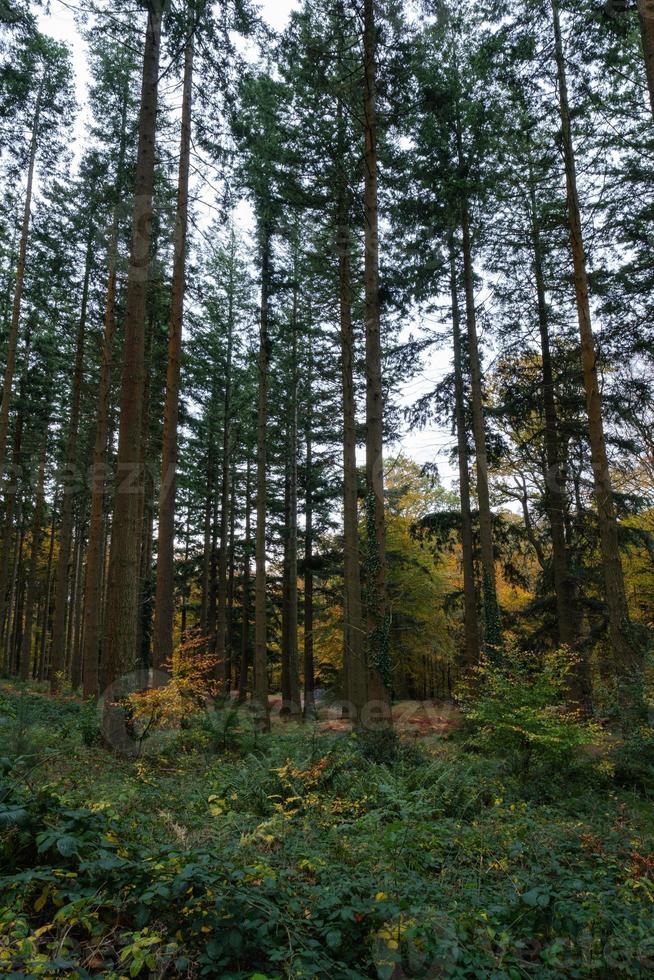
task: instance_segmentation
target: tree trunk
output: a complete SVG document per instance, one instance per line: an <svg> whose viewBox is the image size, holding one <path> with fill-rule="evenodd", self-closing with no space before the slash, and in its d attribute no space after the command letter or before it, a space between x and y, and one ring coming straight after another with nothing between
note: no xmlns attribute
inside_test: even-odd
<svg viewBox="0 0 654 980"><path fill-rule="evenodd" d="M649 98L651 110L654 118L654 5L652 0L637 0L639 21Z"/></svg>
<svg viewBox="0 0 654 980"><path fill-rule="evenodd" d="M207 449L206 492L204 512L204 536L203 559L202 591L200 617L200 624L202 632L206 638L209 634L209 615L211 576L212 532L212 517L214 502L214 447L211 420L208 427L208 444Z"/></svg>
<svg viewBox="0 0 654 980"><path fill-rule="evenodd" d="M258 364L257 462L256 505L257 517L255 553L255 636L254 659L254 699L260 713L260 724L267 731L270 726L268 691L266 597L266 512L267 508L266 449L267 403L269 347L268 320L269 316L270 258L271 234L269 225L265 219L261 231L261 296L260 341Z"/></svg>
<svg viewBox="0 0 654 980"><path fill-rule="evenodd" d="M532 178L530 184L531 225L541 350L543 399L545 422L545 446L547 466L545 489L545 504L549 519L552 539L552 567L556 600L558 636L560 644L573 648L578 643L580 625L576 584L571 569L566 541L565 520L566 507L565 492L566 473L561 459L559 431L549 333L549 319L544 279L542 246L538 221L536 196ZM587 664L584 659L579 661L573 673L571 692L573 701L588 707L590 699L590 679Z"/></svg>
<svg viewBox="0 0 654 980"><path fill-rule="evenodd" d="M31 550L30 559L27 576L27 592L25 608L25 615L20 658L20 676L23 681L27 681L30 675L34 613L38 589L38 565L43 538L44 494L45 468L47 445L47 422L39 457L39 464L32 529Z"/></svg>
<svg viewBox="0 0 654 980"><path fill-rule="evenodd" d="M474 274L470 233L468 203L464 193L460 202L468 348L469 352L473 430L475 447L476 477L479 518L480 550L482 570L482 587L484 614L484 634L485 644L489 651L496 650L501 641L500 615L497 599L493 537L488 478L488 467L482 385L482 375L477 333L474 293ZM457 119L456 137L459 167L463 176L466 168L463 153L461 127Z"/></svg>
<svg viewBox="0 0 654 980"><path fill-rule="evenodd" d="M28 325L25 341L25 362L21 375L19 390L19 405L15 420L12 442L11 473L6 475L10 478L5 487L5 510L2 531L2 546L0 554L0 643L7 666L10 667L11 654L8 630L11 612L11 602L10 579L13 575L11 563L12 540L14 521L14 513L16 509L20 471L24 418L26 382L29 370L29 363L31 344L31 325Z"/></svg>
<svg viewBox="0 0 654 980"><path fill-rule="evenodd" d="M619 702L626 724L634 717L642 717L644 711L643 694L643 657L629 618L619 546L618 528L604 434L603 415L597 368L597 358L591 320L587 272L576 178L576 166L572 136L565 64L557 0L552 0L552 8L561 124L566 176L567 205L581 350L581 358L588 413L591 456L605 586L610 638L618 684Z"/></svg>
<svg viewBox="0 0 654 980"><path fill-rule="evenodd" d="M251 503L251 467L249 457L246 464L245 528L243 567L242 623L241 644L241 655L239 677L239 701L244 702L247 696L248 684L248 672L250 656L250 569L251 525L250 515Z"/></svg>
<svg viewBox="0 0 654 980"><path fill-rule="evenodd" d="M76 691L81 685L82 679L81 640L81 610L83 587L83 576L84 564L83 559L85 531L85 513L81 513L79 518L74 551L75 559L73 564L74 586L71 599L69 637L71 688Z"/></svg>
<svg viewBox="0 0 654 980"><path fill-rule="evenodd" d="M216 620L216 638L215 649L217 660L217 677L224 687L227 677L227 648L226 643L227 621L227 581L228 511L230 483L230 460L232 364L234 320L234 277L236 256L235 239L232 231L230 242L230 269L228 285L227 340L224 393L220 501L220 521L218 555L218 570Z"/></svg>
<svg viewBox="0 0 654 980"><path fill-rule="evenodd" d="M455 423L457 438L461 512L461 528L464 610L464 627L465 641L463 662L466 668L478 663L480 654L480 639L475 580L473 535L470 499L470 481L468 465L468 450L465 415L465 395L462 362L462 345L454 245L453 236L449 244L450 260L450 288L451 292L455 393Z"/></svg>
<svg viewBox="0 0 654 980"><path fill-rule="evenodd" d="M315 702L314 642L313 575L313 394L313 368L311 346L311 323L309 323L308 338L308 358L306 388L305 439L306 449L305 472L305 523L304 546L304 697L303 717L305 721L312 720L316 717Z"/></svg>
<svg viewBox="0 0 654 980"><path fill-rule="evenodd" d="M115 185L116 202L114 207L107 256L107 283L105 299L104 328L98 386L92 468L91 475L89 528L86 563L82 633L83 637L82 654L83 692L85 698L98 696L99 688L99 660L102 623L102 586L105 551L105 500L113 342L115 330L115 318L119 220L119 206L124 178L124 161L126 149L126 122L129 89L125 86L122 95L120 142Z"/></svg>
<svg viewBox="0 0 654 980"><path fill-rule="evenodd" d="M25 203L22 223L11 320L7 345L6 359L0 413L0 484L4 478L6 459L6 449L9 426L9 417L18 340L22 299L31 213L34 175L45 74L45 69L38 90L32 127L27 173L27 182Z"/></svg>
<svg viewBox="0 0 654 980"><path fill-rule="evenodd" d="M286 648L283 652L282 666L285 667L286 682L282 690L282 713L291 717L299 717L302 712L300 693L298 655L298 574L297 479L298 421L297 391L298 387L297 325L298 307L298 247L295 243L293 301L291 319L291 347L290 386L287 406L288 416L287 462L288 468L288 502L286 528L286 556L285 567L287 591L286 614Z"/></svg>
<svg viewBox="0 0 654 980"><path fill-rule="evenodd" d="M48 654L48 644L51 604L51 598L53 574L53 565L56 523L58 500L58 488L53 500L49 537L48 560L46 574L46 584L40 642L40 649L38 673L38 678L41 682L47 678L49 669Z"/></svg>
<svg viewBox="0 0 654 980"><path fill-rule="evenodd" d="M160 487L157 570L155 605L154 647L154 667L172 661L174 616L174 559L176 472L177 464L180 370L185 282L186 244L188 219L188 196L190 161L192 98L193 94L193 33L191 29L186 42L182 106L181 135L171 301L168 349L168 361L163 433L161 482Z"/></svg>
<svg viewBox="0 0 654 980"><path fill-rule="evenodd" d="M390 697L392 679L389 646L390 620L386 589L386 542L384 505L382 357L380 325L377 166L376 60L375 0L364 0L364 197L365 249L364 280L365 284L366 386L366 435L367 617L369 695L374 703L372 720L377 728L392 724Z"/></svg>
<svg viewBox="0 0 654 980"><path fill-rule="evenodd" d="M226 691L231 693L232 685L235 679L236 664L233 660L234 607L235 591L235 537L236 491L236 460L232 459L229 483L230 487L230 498L228 519L229 529L227 589L226 649Z"/></svg>
<svg viewBox="0 0 654 980"><path fill-rule="evenodd" d="M149 5L144 57L131 245L124 328L125 333L116 486L107 590L106 643L103 652L105 680L109 684L133 665L136 653L140 591L139 573L141 536L138 528L143 387L144 383L144 336L152 225L152 200L154 180L156 123L162 11L156 2Z"/></svg>
<svg viewBox="0 0 654 980"><path fill-rule="evenodd" d="M367 674L361 588L358 515L358 475L356 455L356 406L354 386L354 337L351 312L350 262L349 257L351 244L347 201L346 175L342 171L339 176L338 205L339 302L343 425L343 508L344 548L343 567L344 589L344 672L346 683L345 692L355 726L361 723L361 716L367 697ZM346 150L342 108L339 101L337 108L339 123L339 158L343 159Z"/></svg>
<svg viewBox="0 0 654 980"><path fill-rule="evenodd" d="M66 654L67 650L66 617L69 595L70 565L75 496L79 488L79 475L77 463L77 452L87 315L93 250L93 235L91 231L87 247L80 313L76 343L76 351L71 390L71 403L68 429L65 467L61 480L63 494L58 554L55 571L55 602L52 638L52 667L50 677L50 689L52 694L58 693L66 672Z"/></svg>

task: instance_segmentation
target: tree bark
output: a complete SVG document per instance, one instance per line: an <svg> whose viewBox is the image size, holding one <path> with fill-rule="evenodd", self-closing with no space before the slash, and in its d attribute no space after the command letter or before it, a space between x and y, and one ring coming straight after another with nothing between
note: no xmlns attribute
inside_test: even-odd
<svg viewBox="0 0 654 980"><path fill-rule="evenodd" d="M457 438L461 517L461 528L464 610L464 631L465 639L463 665L468 667L478 663L481 649L475 580L473 535L470 499L470 481L468 463L469 457L467 439L465 413L465 396L462 363L462 345L454 244L452 236L449 244L450 260L450 282L452 314L453 351L455 390L455 423Z"/></svg>
<svg viewBox="0 0 654 980"><path fill-rule="evenodd" d="M488 477L488 464L486 442L486 430L483 405L482 374L477 332L474 292L474 278L468 200L463 192L460 204L467 332L470 372L473 432L475 447L476 477L479 518L480 549L482 572L482 587L484 614L484 640L489 653L497 649L501 641L500 613L497 598L492 523ZM465 174L466 167L464 158L460 123L457 118L456 131L458 162L461 173Z"/></svg>
<svg viewBox="0 0 654 980"><path fill-rule="evenodd" d="M552 12L567 193L567 206L581 351L581 360L586 396L591 454L608 617L609 634L618 686L618 697L625 724L635 717L642 717L644 712L643 691L643 655L630 623L619 546L618 527L605 440L602 403L599 387L596 353L589 302L589 292L576 173L576 166L572 135L565 63L557 0L552 0Z"/></svg>
<svg viewBox="0 0 654 980"><path fill-rule="evenodd" d="M20 676L23 681L27 681L30 676L34 614L38 590L38 566L43 536L45 466L47 449L47 422L39 456L39 463L32 528L31 550L27 578L27 591L25 607L25 614L20 657Z"/></svg>
<svg viewBox="0 0 654 980"><path fill-rule="evenodd" d="M57 487L53 501L49 534L48 560L46 574L46 584L40 642L40 648L38 672L38 680L43 681L48 675L49 666L48 659L48 642L51 605L51 597L53 573L53 566L56 520L58 500L58 489Z"/></svg>
<svg viewBox="0 0 654 980"><path fill-rule="evenodd" d="M364 283L365 287L366 383L366 436L367 616L368 671L369 695L374 703L374 727L391 725L390 695L392 680L389 647L390 620L386 587L386 542L384 501L382 356L380 319L377 172L376 47L375 0L363 0L364 22L364 206L365 240Z"/></svg>
<svg viewBox="0 0 654 980"><path fill-rule="evenodd" d="M119 208L124 180L124 163L126 148L126 128L129 88L126 84L122 92L120 141L114 191L116 195L107 254L107 284L105 297L104 326L97 395L94 442L91 473L89 531L86 558L82 635L82 658L83 692L85 698L96 697L99 690L99 660L102 623L102 586L105 551L105 499L113 345L114 341L119 222Z"/></svg>
<svg viewBox="0 0 654 980"><path fill-rule="evenodd" d="M81 634L82 626L82 601L84 577L84 564L83 560L86 516L83 512L79 517L74 551L75 557L73 566L74 572L74 582L73 597L71 601L69 637L71 686L73 690L77 690L82 682Z"/></svg>
<svg viewBox="0 0 654 980"><path fill-rule="evenodd" d="M644 58L646 77L651 111L654 118L654 3L650 0L637 0L640 31Z"/></svg>
<svg viewBox="0 0 654 980"><path fill-rule="evenodd" d="M38 145L39 128L42 105L43 91L46 75L45 68L39 84L33 119L27 173L27 185L18 256L12 313L8 339L0 413L0 484L4 478L6 459L6 450L9 426L9 417L17 348L29 233L35 164Z"/></svg>
<svg viewBox="0 0 654 980"><path fill-rule="evenodd" d="M193 81L193 34L192 29L187 38L185 51L180 150L169 335L166 398L164 416L160 493L153 661L155 668L172 661L174 617L174 556L176 477L177 460L180 372L185 285L186 247L187 235Z"/></svg>
<svg viewBox="0 0 654 980"><path fill-rule="evenodd" d="M264 218L261 230L261 289L260 340L258 364L257 462L256 504L257 518L255 552L255 625L254 668L254 701L260 713L260 723L263 729L268 730L270 726L268 691L267 649L266 582L266 514L267 509L266 448L268 371L269 355L269 336L268 331L270 278L271 274L270 259L271 235L269 224Z"/></svg>
<svg viewBox="0 0 654 980"><path fill-rule="evenodd" d="M298 420L297 390L298 386L297 326L298 306L298 247L295 243L293 301L291 319L291 354L289 395L287 404L288 420L287 458L288 474L288 499L285 550L286 554L285 569L287 593L286 612L286 642L282 660L282 675L286 682L282 688L282 713L291 717L299 717L302 712L300 692L298 661L298 571L297 482Z"/></svg>
<svg viewBox="0 0 654 980"><path fill-rule="evenodd" d="M530 184L531 225L541 350L543 400L545 423L545 446L547 465L545 492L545 504L549 519L552 539L552 567L556 600L558 637L560 643L574 648L579 637L580 623L577 608L578 600L575 580L571 570L566 540L565 523L566 504L565 495L566 472L561 459L558 413L556 405L554 380L549 337L549 319L545 288L542 245L537 215L537 200L532 178ZM587 665L580 661L578 670L574 671L575 683L571 692L574 700L587 705L590 697L589 680Z"/></svg>
<svg viewBox="0 0 654 980"><path fill-rule="evenodd" d="M244 702L247 696L248 684L248 673L250 657L250 563L251 537L251 520L250 516L251 504L251 467L249 457L246 464L245 526L243 565L242 623L241 640L241 655L239 677L239 701Z"/></svg>
<svg viewBox="0 0 654 980"><path fill-rule="evenodd" d="M228 299L227 322L227 340L223 405L223 420L219 528L217 597L216 614L216 636L215 651L217 659L217 677L224 687L227 679L227 647L226 643L227 623L227 584L228 514L230 481L231 403L234 318L234 295L235 283L234 279L236 256L234 232L230 239L230 269L227 287Z"/></svg>
<svg viewBox="0 0 654 980"><path fill-rule="evenodd" d="M12 540L14 523L14 514L17 506L25 410L25 395L31 345L31 324L28 324L25 340L25 362L21 375L19 387L19 405L15 420L12 442L11 469L10 478L5 487L5 503L4 522L2 528L2 546L0 554L0 642L6 666L11 668L11 652L9 638L9 625L11 613L11 588L10 581L14 578L11 563Z"/></svg>
<svg viewBox="0 0 654 980"><path fill-rule="evenodd" d="M306 387L305 440L306 449L305 470L305 523L304 546L304 638L303 646L304 676L304 696L303 717L306 722L316 718L315 701L314 634L314 610L313 595L314 591L313 570L313 364L311 348L311 323L309 323L308 340L308 357Z"/></svg>
<svg viewBox="0 0 654 980"><path fill-rule="evenodd" d="M107 590L106 641L103 653L105 680L109 684L133 665L136 654L140 592L139 574L141 537L138 525L139 512L140 460L144 374L144 336L151 239L152 200L154 180L156 126L162 7L153 2L149 7L144 57L131 245L124 328L125 332L116 486Z"/></svg>
<svg viewBox="0 0 654 980"><path fill-rule="evenodd" d="M55 601L52 636L52 667L50 677L50 689L52 694L59 693L66 671L67 636L66 631L66 618L69 594L71 546L72 542L75 496L79 488L79 476L77 461L77 453L87 316L93 248L93 235L91 231L87 246L74 367L71 389L71 402L67 441L65 468L61 480L63 497L62 501L59 550L55 571Z"/></svg>

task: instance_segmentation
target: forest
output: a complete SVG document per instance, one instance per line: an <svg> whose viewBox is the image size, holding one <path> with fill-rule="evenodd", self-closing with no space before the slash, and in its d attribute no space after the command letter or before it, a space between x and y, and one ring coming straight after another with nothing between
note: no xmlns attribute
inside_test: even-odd
<svg viewBox="0 0 654 980"><path fill-rule="evenodd" d="M0 974L13 978L224 978L230 980L469 978L510 979L654 977L654 3L650 0L261 0L0 0Z"/></svg>

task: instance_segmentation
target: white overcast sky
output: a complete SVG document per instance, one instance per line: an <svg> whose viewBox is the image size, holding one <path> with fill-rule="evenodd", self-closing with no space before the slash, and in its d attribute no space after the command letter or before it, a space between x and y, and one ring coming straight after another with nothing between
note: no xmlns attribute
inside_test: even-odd
<svg viewBox="0 0 654 980"><path fill-rule="evenodd" d="M39 16L40 27L46 33L71 45L73 50L77 97L81 109L77 124L77 139L80 144L83 135L86 94L89 83L85 46L76 28L74 10L77 0L50 0L50 13ZM456 476L448 460L449 451L455 440L449 431L433 426L422 431L406 432L400 442L387 449L387 458L391 460L401 450L420 463L436 462L445 485L451 486ZM408 405L433 388L449 370L450 358L448 350L434 352L430 357L420 373L404 385L400 395L401 403ZM260 7L263 15L272 28L278 30L283 29L291 11L300 5L296 0L262 0ZM417 332L418 323L411 327L413 334Z"/></svg>

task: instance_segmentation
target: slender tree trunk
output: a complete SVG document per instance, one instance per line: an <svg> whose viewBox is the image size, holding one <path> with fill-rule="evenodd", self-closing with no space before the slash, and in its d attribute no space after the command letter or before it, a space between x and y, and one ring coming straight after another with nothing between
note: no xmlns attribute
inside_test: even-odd
<svg viewBox="0 0 654 980"><path fill-rule="evenodd" d="M24 511L21 500L19 508L18 533L16 553L14 565L13 602L13 618L9 633L8 648L12 674L18 674L20 663L20 651L22 632L23 603L25 590L24 563L24 544L25 532Z"/></svg>
<svg viewBox="0 0 654 980"><path fill-rule="evenodd" d="M191 527L191 504L189 499L186 522L185 533L184 560L184 575L182 597L182 603L180 621L180 645L185 644L187 637L188 597L188 565L190 549Z"/></svg>
<svg viewBox="0 0 654 980"><path fill-rule="evenodd" d="M576 174L576 167L572 136L565 64L557 0L552 0L552 8L561 123L566 176L567 204L581 350L581 358L588 413L590 443L609 627L609 633L618 685L619 701L626 725L635 716L641 717L644 711L643 696L643 657L629 618L619 546L618 527L605 440L602 405L597 368L597 358L590 311L588 282Z"/></svg>
<svg viewBox="0 0 654 980"><path fill-rule="evenodd" d="M341 361L343 424L343 510L344 544L343 572L344 582L344 671L346 682L346 696L351 708L355 725L360 724L362 712L367 699L367 674L361 586L358 515L358 475L356 455L356 408L354 385L354 337L351 313L350 254L350 234L346 196L345 173L340 174L338 213L339 290L340 339ZM339 143L341 154L345 155L345 138L340 101L337 108L339 116Z"/></svg>
<svg viewBox="0 0 654 980"><path fill-rule="evenodd" d="M163 434L161 483L160 488L157 575L155 605L154 667L172 661L174 614L174 559L176 472L177 465L180 371L185 284L186 246L188 218L188 196L190 161L192 98L193 92L193 33L189 32L186 44L182 106L181 136L171 302L168 350L168 362Z"/></svg>
<svg viewBox="0 0 654 980"><path fill-rule="evenodd" d="M216 620L216 638L215 649L217 660L217 677L224 686L227 675L227 650L226 643L227 621L227 560L228 538L228 510L230 485L230 458L232 363L234 320L234 268L236 259L235 250L235 239L232 232L230 243L230 269L228 285L227 338L224 391L220 502L220 522L218 556L218 570Z"/></svg>
<svg viewBox="0 0 654 980"><path fill-rule="evenodd" d="M234 599L235 595L235 527L236 505L236 463L233 457L231 464L231 469L229 482L230 486L230 497L228 521L229 527L227 588L226 653L226 691L231 694L232 685L235 680L235 673L237 665L234 661L233 652Z"/></svg>
<svg viewBox="0 0 654 980"><path fill-rule="evenodd" d="M10 668L11 658L9 625L11 612L11 593L10 582L13 578L14 569L11 564L12 541L14 525L14 514L16 509L21 469L22 440L25 414L26 390L31 344L31 326L28 325L25 341L25 361L20 380L18 410L16 414L12 441L11 472L7 474L8 479L5 486L5 504L4 521L2 529L2 548L0 554L0 639L6 663Z"/></svg>
<svg viewBox="0 0 654 980"><path fill-rule="evenodd" d="M245 526L243 565L242 625L241 640L241 655L239 677L239 701L244 702L247 696L248 684L248 673L250 657L250 583L251 521L250 517L251 505L251 467L249 457L246 464Z"/></svg>
<svg viewBox="0 0 654 980"><path fill-rule="evenodd" d="M55 571L55 604L52 639L52 668L50 678L51 693L58 693L66 672L66 617L69 595L71 548L73 529L75 495L79 488L79 478L77 452L87 315L93 248L93 235L91 231L87 247L80 313L76 343L76 351L71 390L71 403L68 429L65 467L61 481L63 497L62 502L59 551Z"/></svg>
<svg viewBox="0 0 654 980"><path fill-rule="evenodd" d="M475 581L472 519L470 501L470 481L468 465L468 450L464 404L465 396L462 362L462 344L454 246L453 237L450 241L450 284L451 294L455 392L455 424L457 436L458 459L461 509L461 530L464 606L464 627L465 637L464 666L470 666L478 663L480 654L480 639Z"/></svg>
<svg viewBox="0 0 654 980"><path fill-rule="evenodd" d="M104 316L104 327L97 397L93 454L91 473L89 529L86 564L82 631L83 637L82 653L83 693L85 698L97 696L99 689L99 660L102 623L102 586L106 536L105 519L105 504L113 344L115 329L116 290L119 224L119 206L124 178L124 161L126 149L126 129L128 90L126 85L122 95L121 135L115 185L116 203L114 207L107 257L107 281Z"/></svg>
<svg viewBox="0 0 654 980"><path fill-rule="evenodd" d="M212 429L210 420L208 434L206 484L207 491L205 499L204 518L204 536L203 559L202 592L200 618L200 624L204 636L209 636L209 619L211 576L212 539L212 518L214 503L214 446Z"/></svg>
<svg viewBox="0 0 654 980"><path fill-rule="evenodd" d="M20 658L20 676L23 681L27 681L30 676L34 614L38 589L38 567L43 537L43 533L45 466L47 447L47 422L39 457L39 464L32 529L31 548L30 560L27 575L27 592L25 608L25 615Z"/></svg>
<svg viewBox="0 0 654 980"><path fill-rule="evenodd" d="M566 541L565 520L566 507L565 494L566 473L561 460L558 417L549 336L549 319L544 279L542 246L537 216L537 205L533 178L530 187L531 222L541 350L543 399L545 422L545 445L547 468L545 491L545 502L550 524L552 543L552 567L556 600L558 635L559 643L573 648L578 641L580 623L577 611L578 600L575 580L571 570ZM574 673L575 681L571 692L575 700L582 704L587 704L590 696L588 670L585 662L579 662L579 668Z"/></svg>
<svg viewBox="0 0 654 980"><path fill-rule="evenodd" d="M269 357L269 336L268 332L270 279L271 275L270 260L271 234L269 224L264 219L261 231L261 296L260 341L258 367L257 463L256 500L257 519L255 553L255 635L254 658L254 698L260 713L260 723L267 731L270 726L268 694L266 593L266 513L267 509L266 448L268 371Z"/></svg>
<svg viewBox="0 0 654 980"><path fill-rule="evenodd" d="M105 679L109 684L133 664L136 654L140 592L139 573L140 546L139 519L140 453L142 422L142 397L144 382L144 342L147 290L152 229L151 225L155 159L155 145L162 7L154 0L149 9L145 44L132 229L132 237L124 328L125 333L116 486L107 590L106 641L103 652Z"/></svg>
<svg viewBox="0 0 654 980"><path fill-rule="evenodd" d="M46 76L45 68L39 86L33 119L27 173L27 184L14 291L13 307L8 339L0 412L0 484L4 478L6 459L6 450L9 426L9 417L17 348L29 233L35 164L38 145L39 129L44 85Z"/></svg>
<svg viewBox="0 0 654 980"><path fill-rule="evenodd" d="M392 724L390 697L392 678L389 647L390 621L386 588L386 540L384 503L382 354L380 320L377 173L376 48L375 0L364 0L364 184L365 254L364 277L365 290L366 380L366 435L367 617L369 695L375 703L374 716L375 727Z"/></svg>
<svg viewBox="0 0 654 980"><path fill-rule="evenodd" d="M654 118L654 5L652 0L637 0L639 21L649 98L651 110Z"/></svg>
<svg viewBox="0 0 654 980"><path fill-rule="evenodd" d="M488 477L488 464L486 442L486 429L484 416L481 361L478 343L474 294L474 274L470 233L468 203L464 193L460 203L468 348L469 354L473 429L475 447L476 477L479 518L480 550L482 570L482 586L484 613L484 637L486 646L491 650L496 649L501 641L500 613L497 598L492 523ZM462 145L461 127L457 119L457 146L459 167L463 175L466 169Z"/></svg>
<svg viewBox="0 0 654 980"><path fill-rule="evenodd" d="M314 590L313 571L313 388L313 366L311 348L311 323L309 326L308 359L306 385L305 441L306 447L305 474L305 523L304 546L304 697L303 717L306 721L316 718L315 701L314 640L314 609L313 594Z"/></svg>
<svg viewBox="0 0 654 980"><path fill-rule="evenodd" d="M291 345L290 388L287 406L288 418L287 462L288 466L288 501L286 527L286 559L285 563L286 585L286 648L283 652L283 665L286 669L286 682L282 690L283 705L282 712L290 717L298 717L302 711L300 693L298 656L298 575L297 478L298 427L297 414L298 365L297 348L298 284L298 247L295 243L293 305L291 319Z"/></svg>
<svg viewBox="0 0 654 980"><path fill-rule="evenodd" d="M83 578L84 564L83 559L85 531L85 513L81 513L79 519L74 551L73 576L73 586L69 618L69 638L71 687L74 691L80 687L82 680L81 641L81 610L83 587Z"/></svg>
<svg viewBox="0 0 654 980"><path fill-rule="evenodd" d="M49 670L48 645L53 575L53 564L58 501L58 488L53 499L49 538L48 559L46 573L46 584L40 642L40 648L38 678L41 682L47 678Z"/></svg>

